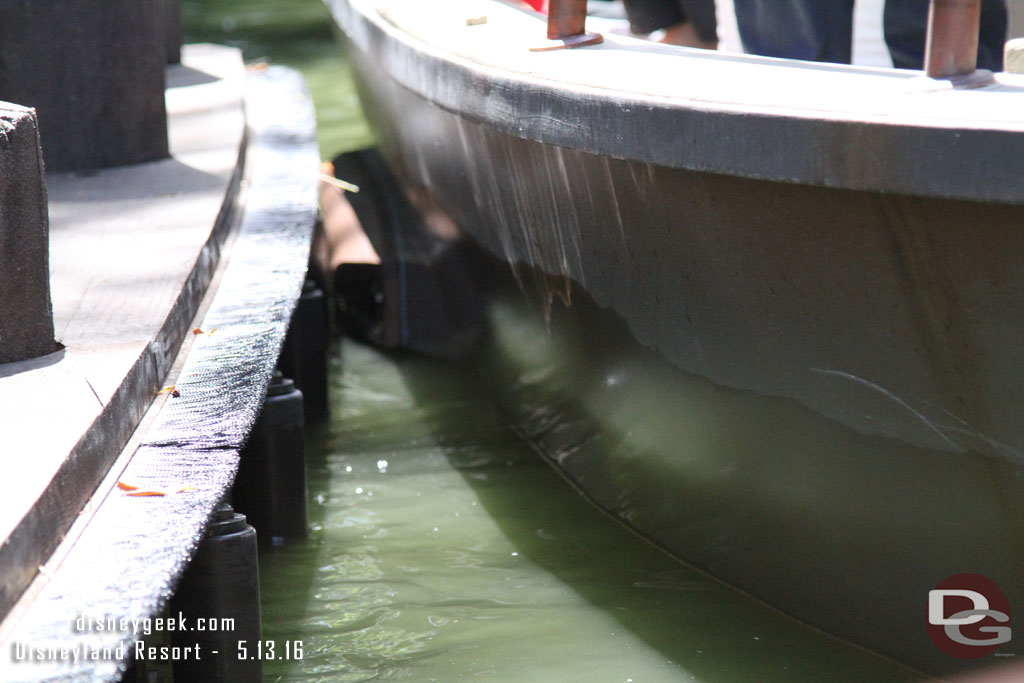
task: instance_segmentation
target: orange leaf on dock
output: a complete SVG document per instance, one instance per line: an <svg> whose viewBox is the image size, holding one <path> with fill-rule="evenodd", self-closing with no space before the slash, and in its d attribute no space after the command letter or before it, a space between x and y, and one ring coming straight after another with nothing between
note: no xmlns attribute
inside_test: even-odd
<svg viewBox="0 0 1024 683"><path fill-rule="evenodd" d="M134 491L138 489L138 487L131 485L121 481L117 481L117 487L124 491Z"/></svg>
<svg viewBox="0 0 1024 683"><path fill-rule="evenodd" d="M126 493L127 496L138 497L165 496L168 494L164 491L154 490L139 490Z"/></svg>

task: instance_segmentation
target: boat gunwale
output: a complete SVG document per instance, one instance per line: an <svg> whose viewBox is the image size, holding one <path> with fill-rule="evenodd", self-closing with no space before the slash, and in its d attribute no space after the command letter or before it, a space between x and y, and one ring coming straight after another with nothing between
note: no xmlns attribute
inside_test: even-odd
<svg viewBox="0 0 1024 683"><path fill-rule="evenodd" d="M835 110L790 108L633 93L552 79L477 62L411 34L375 10L375 0L328 0L335 21L357 48L375 58L398 84L442 109L516 137L608 157L673 168L777 182L973 201L1024 204L1024 188L1016 179L1024 175L1024 118L1021 131L1010 127L985 127L985 120L972 127L963 119L916 120L896 115L867 116ZM907 82L924 96L923 79L910 72L847 66L796 64L771 68L836 71ZM757 67L782 61L757 57L712 55L705 58L745 62ZM664 59L685 59L666 50ZM956 92L957 96L975 96L983 93Z"/></svg>

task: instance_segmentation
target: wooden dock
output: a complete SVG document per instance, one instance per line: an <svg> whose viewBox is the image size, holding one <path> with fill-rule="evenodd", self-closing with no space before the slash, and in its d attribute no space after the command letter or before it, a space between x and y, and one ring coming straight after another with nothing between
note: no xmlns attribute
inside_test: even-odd
<svg viewBox="0 0 1024 683"><path fill-rule="evenodd" d="M230 487L237 464L237 453L257 415L304 278L316 212L317 152L311 102L298 75L275 67L247 73L236 49L202 45L185 47L182 65L167 69L167 96L171 158L151 163L49 177L52 291L55 327L61 350L42 358L0 366L0 451L10 465L0 487L0 634L0 680L46 677L55 669L103 681L119 675L123 662L16 662L7 651L18 643L96 643L96 633L75 633L73 615L149 617L162 607L202 533L209 515ZM128 479L163 496L129 497L115 485ZM130 645L134 634L106 634Z"/></svg>
<svg viewBox="0 0 1024 683"><path fill-rule="evenodd" d="M213 229L232 220L242 161L244 70L239 53L219 48L202 48L186 52L184 65L170 68L168 95L172 158L163 161L86 173L53 174L48 178L51 230L51 283L57 340L65 347L52 355L0 367L0 450L17 464L17 474L0 482L0 536L8 540L0 557L0 609L7 609L47 557L129 438L163 382L215 267L223 232Z"/></svg>

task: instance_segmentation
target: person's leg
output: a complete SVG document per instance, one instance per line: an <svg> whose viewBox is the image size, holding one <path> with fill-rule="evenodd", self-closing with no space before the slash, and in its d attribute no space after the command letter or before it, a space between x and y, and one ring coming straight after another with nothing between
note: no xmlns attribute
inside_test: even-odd
<svg viewBox="0 0 1024 683"><path fill-rule="evenodd" d="M886 0L883 19L885 40L896 68L923 69L929 6L929 0ZM977 68L1001 71L1008 19L1005 0L982 0Z"/></svg>
<svg viewBox="0 0 1024 683"><path fill-rule="evenodd" d="M663 43L708 49L717 49L717 35L714 12L714 0L623 0L633 33L648 34L658 30L664 30ZM695 17L690 15L688 11L691 5L700 13ZM710 5L710 26L708 22L707 5Z"/></svg>
<svg viewBox="0 0 1024 683"><path fill-rule="evenodd" d="M705 44L716 46L718 41L716 11L715 0L677 0L681 5L694 28L699 39Z"/></svg>
<svg viewBox="0 0 1024 683"><path fill-rule="evenodd" d="M624 5L633 33L644 35L655 31L687 22L688 18L680 3L676 0L624 0Z"/></svg>
<svg viewBox="0 0 1024 683"><path fill-rule="evenodd" d="M883 28L884 38L895 68L922 70L924 64L925 40L929 4L929 0L886 0L884 5L883 20Z"/></svg>
<svg viewBox="0 0 1024 683"><path fill-rule="evenodd" d="M659 42L672 45L713 50L717 50L717 38L712 41L706 41L701 36L693 23L687 21L664 29L663 35Z"/></svg>
<svg viewBox="0 0 1024 683"><path fill-rule="evenodd" d="M853 0L734 0L735 9L740 36L746 52L758 55L815 61L849 63L852 55L852 32Z"/></svg>
<svg viewBox="0 0 1024 683"><path fill-rule="evenodd" d="M1004 67L1003 62L1005 45L1008 29L1008 12L1005 0L982 0L977 68L986 69L996 72L1002 71Z"/></svg>

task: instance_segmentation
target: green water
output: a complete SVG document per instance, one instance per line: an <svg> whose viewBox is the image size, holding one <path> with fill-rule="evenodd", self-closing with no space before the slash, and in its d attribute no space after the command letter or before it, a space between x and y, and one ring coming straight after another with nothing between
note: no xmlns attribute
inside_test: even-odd
<svg viewBox="0 0 1024 683"><path fill-rule="evenodd" d="M329 159L339 153L372 145L373 137L359 107L351 75L341 49L335 41L329 13L320 0L183 0L182 7L186 42L212 42L240 47L247 62L267 61L296 68L303 74L313 95L317 114L318 134L322 158Z"/></svg>
<svg viewBox="0 0 1024 683"><path fill-rule="evenodd" d="M331 370L333 417L329 425L315 433L310 447L309 506L312 531L309 540L264 550L260 559L265 639L303 642L303 660L267 662L266 681L459 680L479 677L499 681L912 681L908 672L805 627L673 561L591 507L508 430L498 412L461 369L414 357L391 357L346 341Z"/></svg>

